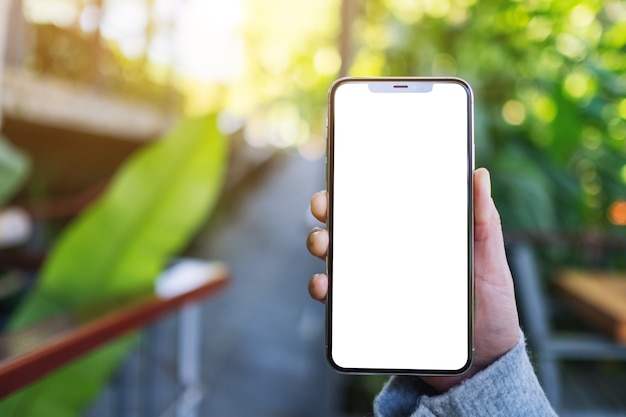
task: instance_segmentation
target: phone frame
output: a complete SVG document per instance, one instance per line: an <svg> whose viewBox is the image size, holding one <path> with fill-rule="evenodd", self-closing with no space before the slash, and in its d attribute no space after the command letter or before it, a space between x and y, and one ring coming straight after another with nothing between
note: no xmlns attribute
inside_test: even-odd
<svg viewBox="0 0 626 417"><path fill-rule="evenodd" d="M473 92L470 85L465 80L455 77L344 77L335 81L331 86L328 93L327 139L326 179L328 194L328 209L327 228L329 235L329 245L326 260L326 273L328 277L328 291L325 306L326 310L325 321L325 347L326 359L330 366L340 373L355 374L397 374L427 376L450 376L463 374L470 368L473 362L474 347L473 343L474 329L474 271L473 248L474 233L473 192L474 152L474 119ZM398 82L456 83L462 86L467 92L467 185L468 193L467 204L468 244L467 299L468 329L467 362L461 368L453 370L423 369L343 368L332 359L332 339L333 273L332 269L333 261L333 214L334 192L334 96L338 87L346 83L355 83Z"/></svg>

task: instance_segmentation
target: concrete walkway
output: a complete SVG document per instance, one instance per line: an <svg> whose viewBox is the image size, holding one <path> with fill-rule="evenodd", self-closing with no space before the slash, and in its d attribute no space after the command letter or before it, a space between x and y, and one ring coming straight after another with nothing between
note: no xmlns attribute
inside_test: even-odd
<svg viewBox="0 0 626 417"><path fill-rule="evenodd" d="M206 340L204 379L208 384L208 396L203 405L201 416L233 416L278 417L337 416L341 378L329 368L324 359L324 307L308 298L307 281L312 274L323 271L324 263L310 256L305 248L305 237L313 221L306 215L311 194L325 187L323 160L312 162L295 155L282 155L241 189L226 198L210 225L202 234L192 252L194 256L225 261L232 269L232 284L227 291L203 305L204 323L203 336Z"/></svg>

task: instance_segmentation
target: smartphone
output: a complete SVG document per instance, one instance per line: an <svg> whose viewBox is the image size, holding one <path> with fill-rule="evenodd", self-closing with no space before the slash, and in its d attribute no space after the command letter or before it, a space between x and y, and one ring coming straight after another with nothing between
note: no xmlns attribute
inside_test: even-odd
<svg viewBox="0 0 626 417"><path fill-rule="evenodd" d="M473 124L473 95L469 84L460 78L343 78L333 84L329 92L327 183L329 198L328 228L330 239L326 265L329 278L329 287L326 305L326 353L330 365L341 372L435 375L456 375L468 369L472 360L473 262L473 241L472 176L474 168Z"/></svg>

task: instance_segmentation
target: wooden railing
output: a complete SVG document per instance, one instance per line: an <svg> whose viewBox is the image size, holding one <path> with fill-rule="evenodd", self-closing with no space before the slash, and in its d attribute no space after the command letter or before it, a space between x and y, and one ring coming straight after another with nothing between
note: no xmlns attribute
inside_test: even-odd
<svg viewBox="0 0 626 417"><path fill-rule="evenodd" d="M148 293L139 294L71 312L36 324L25 329L0 335L0 398L7 396L100 346L133 330L143 328L158 318L198 303L225 287L229 280L229 270L221 263L183 260L178 262L164 273L158 281L155 290ZM199 334L200 328L190 328L191 333Z"/></svg>

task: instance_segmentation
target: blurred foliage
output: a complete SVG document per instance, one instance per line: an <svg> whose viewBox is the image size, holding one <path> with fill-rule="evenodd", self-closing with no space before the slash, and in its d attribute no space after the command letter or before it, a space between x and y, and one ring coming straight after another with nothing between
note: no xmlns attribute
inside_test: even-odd
<svg viewBox="0 0 626 417"><path fill-rule="evenodd" d="M475 130L477 166L487 166L492 172L494 198L500 209L504 226L510 229L554 229L563 230L585 228L616 231L607 218L607 211L612 202L626 198L626 1L569 0L520 0L512 2L463 0L371 0L364 3L363 11L353 28L357 51L350 75L420 75L459 76L469 81L475 92L476 123Z"/></svg>
<svg viewBox="0 0 626 417"><path fill-rule="evenodd" d="M322 0L311 2L284 0L242 0L244 7L242 30L245 43L246 66L242 78L231 88L232 107L250 116L246 122L249 141L254 144L266 142L279 147L304 145L314 140L324 150L324 139L323 134L327 89L336 77L342 62L337 45L337 35L340 25L337 0Z"/></svg>
<svg viewBox="0 0 626 417"><path fill-rule="evenodd" d="M13 145L0 134L0 207L9 200L24 182L30 171L31 162L27 155Z"/></svg>
<svg viewBox="0 0 626 417"><path fill-rule="evenodd" d="M269 6L261 0L246 0L249 19L244 22L248 61L248 80L241 85L249 94L248 98L266 106L258 113L270 121L292 119L292 131L311 141L319 141L322 135L328 85L338 76L342 58L353 76L390 76L411 75L459 76L469 81L475 90L477 166L486 166L492 171L494 196L506 229L541 230L573 230L583 228L601 232L624 233L613 215L613 224L608 216L613 203L626 199L626 1L570 0L518 0L509 2L465 0L328 0L311 5L292 7L282 2ZM342 27L339 11L346 9L346 5L358 9L350 28ZM337 40L348 31L352 50L340 52ZM306 22L317 22L314 30Z"/></svg>
<svg viewBox="0 0 626 417"><path fill-rule="evenodd" d="M217 202L226 167L227 142L217 129L215 116L184 121L162 139L136 153L121 167L104 195L67 227L52 249L33 289L10 319L9 328L17 329L71 310L98 302L153 289L155 279L171 259L182 250ZM8 416L75 416L85 407L124 357L133 340L123 339L78 360L1 402L0 414Z"/></svg>

